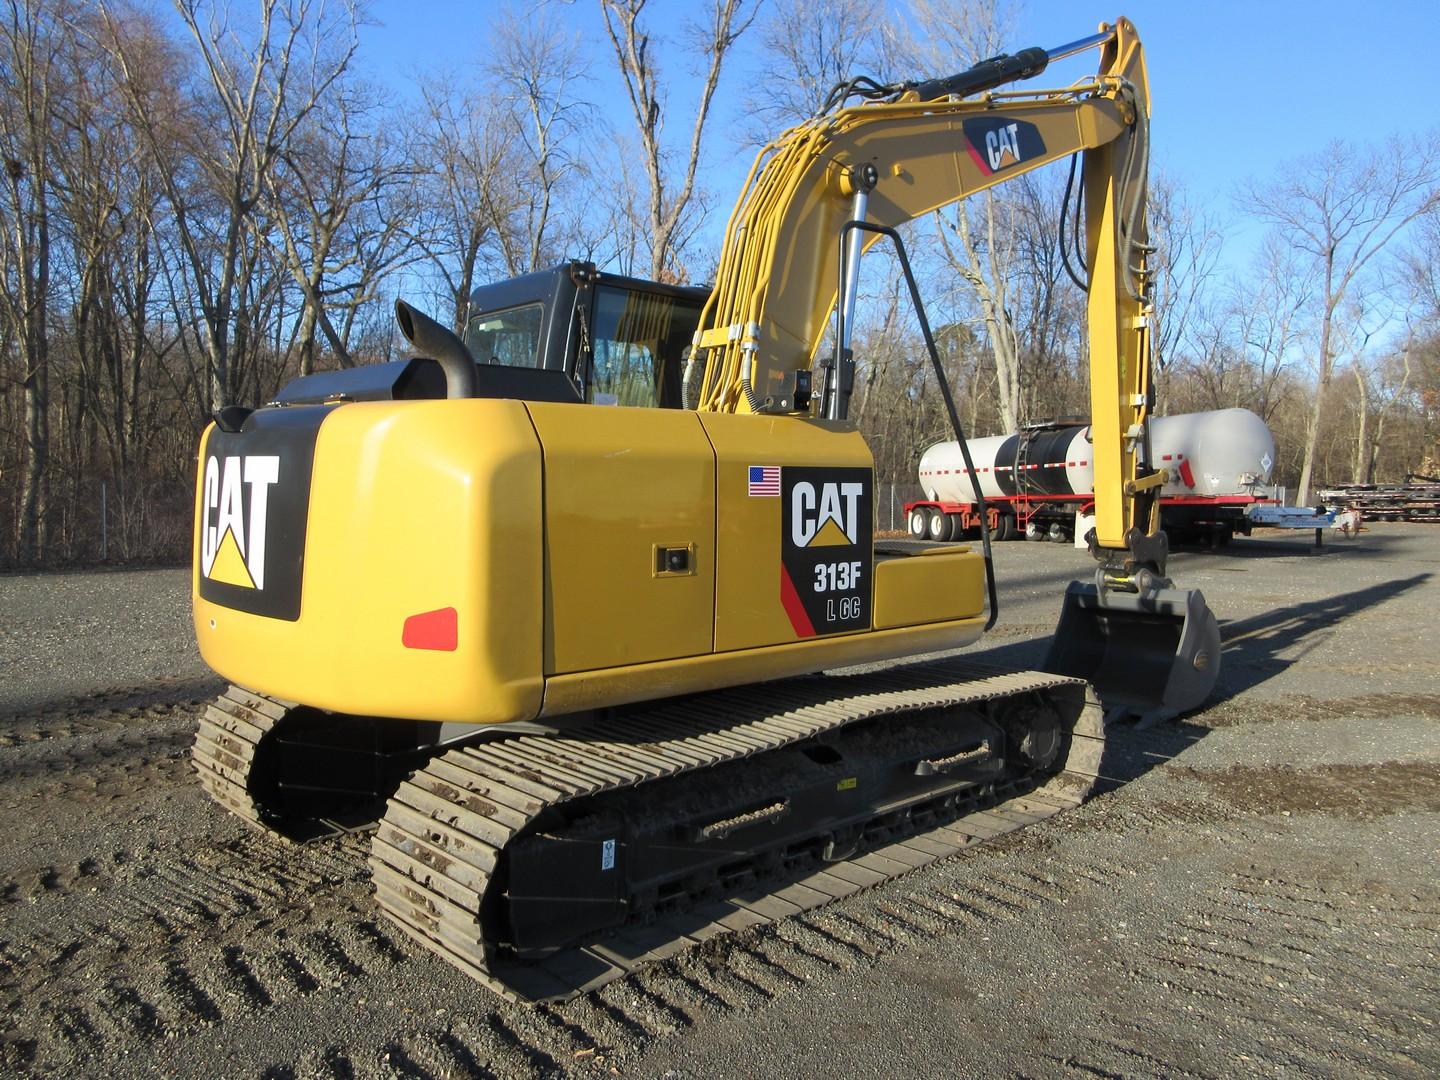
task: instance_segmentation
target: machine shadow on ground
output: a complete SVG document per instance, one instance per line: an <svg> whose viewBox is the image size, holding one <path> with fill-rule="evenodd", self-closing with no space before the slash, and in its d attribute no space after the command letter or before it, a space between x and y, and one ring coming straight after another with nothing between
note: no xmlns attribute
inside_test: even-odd
<svg viewBox="0 0 1440 1080"><path fill-rule="evenodd" d="M1221 622L1223 661L1218 685L1206 704L1213 705L1226 701L1271 679L1297 662L1317 643L1313 639L1358 612L1375 607L1425 584L1433 575L1427 572L1383 582L1360 589L1313 601L1276 608L1248 618Z"/></svg>
<svg viewBox="0 0 1440 1080"><path fill-rule="evenodd" d="M1196 570L1227 572L1248 572L1256 562L1285 558L1347 559L1359 556L1368 558L1383 557L1387 549L1402 544L1405 538L1390 536L1373 536L1360 543L1352 541L1316 548L1312 544L1271 537L1253 541L1238 540L1229 546L1217 549L1191 547L1172 550L1169 573L1180 587L1185 587L1185 575ZM1073 563L1021 573L1011 573L1005 545L998 545L996 559L998 576L1004 590L1016 590L1040 586L1063 585L1071 580L1092 580L1096 564L1085 552L1075 548ZM1001 610L1003 620L1006 604L1002 599Z"/></svg>
<svg viewBox="0 0 1440 1080"><path fill-rule="evenodd" d="M1196 716L1274 678L1304 658L1324 634L1358 612L1378 606L1424 585L1434 575L1420 573L1313 601L1279 607L1245 618L1220 622L1223 661L1220 679L1201 710L1189 715ZM1209 726L1184 717L1141 732L1126 723L1111 726L1104 759L1104 775L1125 783L1180 753L1210 732ZM963 654L968 661L1007 670L1043 667L1051 638L1035 637ZM1247 555L1251 558L1294 553L1266 547ZM1381 547L1399 538L1375 537Z"/></svg>
<svg viewBox="0 0 1440 1080"><path fill-rule="evenodd" d="M1326 529L1321 546L1315 546L1313 530L1286 530L1280 533L1258 533L1252 538L1238 537L1232 543L1218 548L1190 545L1174 547L1171 555L1181 559L1248 560L1307 556L1328 558L1361 556L1372 557L1388 548L1404 544L1411 538L1389 534L1366 533L1363 537L1346 538L1333 530Z"/></svg>

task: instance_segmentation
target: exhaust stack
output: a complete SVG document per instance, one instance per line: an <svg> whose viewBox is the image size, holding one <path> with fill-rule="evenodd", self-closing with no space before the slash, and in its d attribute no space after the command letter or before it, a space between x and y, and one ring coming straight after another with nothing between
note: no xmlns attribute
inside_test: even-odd
<svg viewBox="0 0 1440 1080"><path fill-rule="evenodd" d="M395 303L396 320L401 331L409 342L423 355L439 363L446 376L447 399L474 398L476 387L475 362L473 356L460 338L447 328L398 298Z"/></svg>

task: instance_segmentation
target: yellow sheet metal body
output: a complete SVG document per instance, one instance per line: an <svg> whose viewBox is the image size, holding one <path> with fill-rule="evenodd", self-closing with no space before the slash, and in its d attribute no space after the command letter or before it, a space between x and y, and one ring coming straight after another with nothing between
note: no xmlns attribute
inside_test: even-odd
<svg viewBox="0 0 1440 1080"><path fill-rule="evenodd" d="M342 713L501 724L965 645L979 638L983 625L983 566L970 554L880 561L870 579L872 618L867 628L809 636L798 633L782 602L780 572L782 497L751 494L749 467L860 470L873 477L865 441L849 426L805 419L483 400L343 404L330 409L316 435L298 617L292 621L248 613L199 596L206 489L198 484L194 620L203 658L227 679L281 698ZM457 615L452 649L409 648L402 639L407 618L452 607ZM657 548L687 553L684 572L668 572L657 565ZM866 549L835 548L837 561L872 561Z"/></svg>

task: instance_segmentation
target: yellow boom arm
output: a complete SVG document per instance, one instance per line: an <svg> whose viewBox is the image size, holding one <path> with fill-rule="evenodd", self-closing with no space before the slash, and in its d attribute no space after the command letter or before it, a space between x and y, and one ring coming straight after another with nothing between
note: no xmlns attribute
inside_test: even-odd
<svg viewBox="0 0 1440 1080"><path fill-rule="evenodd" d="M1151 309L1146 297L1145 207L1149 97L1142 48L1132 23L1122 18L1091 38L1048 54L1052 58L1098 44L1103 49L1097 77L1059 90L986 92L979 98L923 100L944 82L903 92L894 101L841 108L794 127L763 148L730 217L715 286L695 338L696 354L706 362L698 408L723 412L796 412L794 373L816 368L823 415L843 419L851 376L843 349L839 368L816 358L837 302L853 305L860 246L875 242L876 235L852 232L843 283L839 275L841 227L853 218L890 228L1084 150L1092 394L1099 546L1122 551L1132 526L1146 532L1149 498L1136 499L1141 444L1148 407Z"/></svg>

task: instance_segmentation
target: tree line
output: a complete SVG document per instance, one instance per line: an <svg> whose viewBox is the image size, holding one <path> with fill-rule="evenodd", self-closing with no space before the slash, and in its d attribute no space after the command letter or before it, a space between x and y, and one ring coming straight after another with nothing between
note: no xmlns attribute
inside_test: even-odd
<svg viewBox="0 0 1440 1080"><path fill-rule="evenodd" d="M833 83L863 71L884 78L947 73L1015 44L1009 7L991 0L909 0L902 20L859 0L710 0L688 7L684 31L661 31L678 9L642 0L593 0L602 34L584 41L562 6L512 7L487 20L486 61L471 72L423 75L406 102L369 76L361 45L365 11L354 1L262 0L244 6L199 0L3 0L0 24L0 566L182 558L190 542L193 457L205 419L222 404L267 402L294 375L388 359L400 352L389 307L400 290L460 327L475 286L572 258L663 281L705 282L713 270L729 197L711 178L716 162L746 157L775 132L816 112ZM1277 478L1308 496L1316 483L1434 473L1440 415L1440 248L1435 137L1396 137L1379 147L1332 145L1237 194L1237 208L1272 231L1254 265L1231 275L1217 269L1223 236L1178 177L1152 183L1151 216L1158 243L1162 411L1248 406L1267 419L1281 447ZM1083 295L1068 278L1057 224L1077 221L1062 167L1031 175L910 226L908 242L967 427L980 435L1087 410ZM855 416L873 443L880 482L912 486L918 453L948 432L907 297L882 252L866 257ZM715 124L721 82L742 106L744 120Z"/></svg>

